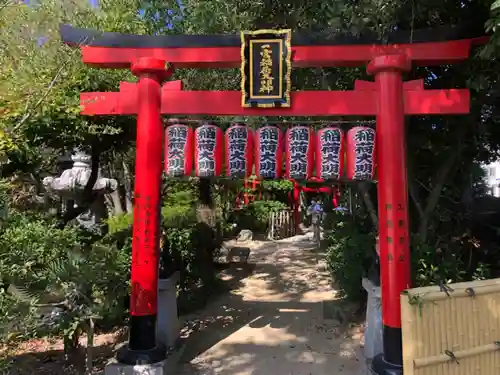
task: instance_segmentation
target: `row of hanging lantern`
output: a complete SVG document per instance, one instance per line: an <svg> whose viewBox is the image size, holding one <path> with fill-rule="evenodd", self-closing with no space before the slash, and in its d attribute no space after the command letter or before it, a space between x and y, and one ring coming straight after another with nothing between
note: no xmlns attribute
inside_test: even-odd
<svg viewBox="0 0 500 375"><path fill-rule="evenodd" d="M256 177L267 179L278 179L282 177L283 155L285 156L285 178L304 180L310 179L315 169L316 177L322 180L338 180L344 178L344 159L346 166L346 178L354 180L372 180L375 172L375 153L376 147L375 130L369 127L359 126L352 128L346 133L338 127L326 127L316 131L306 126L289 127L284 134L277 126L264 126L254 131L247 126L235 124L229 127L225 133L217 126L209 124L201 125L194 130L189 126L181 124L167 126L165 146L165 169L168 176L179 177L193 174L193 160L195 175L199 177L216 177L223 174L224 154L226 158L224 174L229 177L244 178L252 175L254 164Z"/></svg>

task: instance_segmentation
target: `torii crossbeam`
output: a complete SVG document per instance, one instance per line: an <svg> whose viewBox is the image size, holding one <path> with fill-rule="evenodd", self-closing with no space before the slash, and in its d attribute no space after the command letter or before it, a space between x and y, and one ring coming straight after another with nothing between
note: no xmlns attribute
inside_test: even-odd
<svg viewBox="0 0 500 375"><path fill-rule="evenodd" d="M171 81L163 84L161 94L161 113L171 115L197 115L260 116L264 115L275 116L334 116L339 115L375 116L377 112L377 106L379 93L374 82L357 80L355 84L355 89L350 91L297 91L290 94L294 105L288 108L269 108L264 112L259 108L241 108L241 93L237 91L183 91L181 81ZM465 89L435 90L424 90L422 80L404 82L404 107L405 115L452 114L463 114L469 112L469 91ZM133 115L138 113L137 84L122 82L119 92L81 93L82 115Z"/></svg>

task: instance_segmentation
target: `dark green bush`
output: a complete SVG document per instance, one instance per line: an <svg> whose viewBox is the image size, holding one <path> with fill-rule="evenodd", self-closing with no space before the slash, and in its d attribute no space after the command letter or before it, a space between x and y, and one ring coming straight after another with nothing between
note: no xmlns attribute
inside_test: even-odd
<svg viewBox="0 0 500 375"><path fill-rule="evenodd" d="M328 214L324 224L327 229L325 241L326 247L327 261L333 277L344 297L358 302L364 298L364 292L361 285L361 279L374 270L376 258L375 248L375 233L370 231L370 223L365 217L356 217L355 221L351 216L335 214ZM411 258L412 279L414 287L436 285L440 283L467 281L486 278L490 277L490 269L486 262L480 261L474 263L472 259L479 256L482 251L470 235L456 236L442 242L440 246L432 246L418 242L418 235L412 235Z"/></svg>
<svg viewBox="0 0 500 375"><path fill-rule="evenodd" d="M181 289L185 290L199 283L208 284L212 281L215 275L212 265L214 252L221 246L217 241L216 229L204 223L199 223L196 214L196 190L180 190L168 195L166 203L162 208L162 228L164 235L164 242L162 253L161 271L164 275L168 275L177 270L181 273Z"/></svg>
<svg viewBox="0 0 500 375"><path fill-rule="evenodd" d="M420 243L415 235L411 247L412 257L412 270L413 282L415 287L432 285L437 285L441 281L445 283L468 281L472 280L485 279L490 277L490 268L486 262L477 262L473 264L472 259L482 250L467 245L467 238L451 238L445 243L438 247Z"/></svg>
<svg viewBox="0 0 500 375"><path fill-rule="evenodd" d="M268 229L269 221L271 213L288 209L288 206L284 203L280 201L267 200L265 201L254 201L250 203L239 212L237 220L240 229L250 229L253 231L261 233L266 233Z"/></svg>
<svg viewBox="0 0 500 375"><path fill-rule="evenodd" d="M205 224L197 222L193 192L184 190L169 194L168 198L161 210L162 220L162 246L160 258L160 277L168 277L176 271L180 271L181 276L180 281L183 290L199 283L208 284L215 276L212 266L214 256L222 241L216 230ZM131 237L132 213L109 218L108 222L110 233L116 237L121 233Z"/></svg>
<svg viewBox="0 0 500 375"><path fill-rule="evenodd" d="M20 212L9 210L4 195L0 195L0 339L26 337L50 332L61 333L74 343L74 339L88 324L91 317L99 327L122 323L128 304L130 270L133 214L127 214L111 217L108 221L109 233L103 237L92 235L70 225L63 229L55 227L55 219L42 214ZM215 278L213 259L221 244L223 234L227 229L225 224L214 219L214 227L198 222L196 212L196 189L170 191L161 210L162 219L163 249L161 259L161 276L166 277L179 269L181 276L181 295L190 294L193 287L210 285ZM52 311L53 307L64 303L64 312L48 322L41 318L41 314ZM40 303L44 305L44 311L40 311Z"/></svg>
<svg viewBox="0 0 500 375"><path fill-rule="evenodd" d="M130 254L125 247L120 249L108 238L89 244L88 239L79 229L69 226L63 229L57 229L52 220L35 215L23 214L11 211L0 235L0 273L1 277L0 298L1 334L11 333L17 336L25 337L49 332L62 333L67 339L81 331L91 317L97 322L108 322L112 324L122 321L125 310L123 302L128 293L128 277L130 265ZM53 316L49 319L41 315ZM56 308L58 313L53 315Z"/></svg>
<svg viewBox="0 0 500 375"><path fill-rule="evenodd" d="M331 273L343 297L353 301L358 301L362 300L364 293L361 283L362 279L370 271L375 261L375 234L368 232L364 232L360 230L358 222L356 222L349 216L344 216L336 213L332 213L327 215L328 222L332 225L331 229L327 231L325 241L327 262ZM335 215L335 219L330 217Z"/></svg>

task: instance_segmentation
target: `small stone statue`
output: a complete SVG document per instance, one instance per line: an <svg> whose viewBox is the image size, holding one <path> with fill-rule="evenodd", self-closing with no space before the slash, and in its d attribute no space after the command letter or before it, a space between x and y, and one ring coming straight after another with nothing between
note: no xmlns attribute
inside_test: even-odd
<svg viewBox="0 0 500 375"><path fill-rule="evenodd" d="M66 202L73 201L77 207L81 202L82 194L91 174L92 169L90 163L92 158L87 154L78 150L71 158L73 162L72 168L64 170L60 177L47 177L42 180L47 193L63 198ZM103 195L115 191L118 187L118 182L114 179L102 178L99 173L98 177L93 187L93 192L97 193L98 197L87 212L80 215L77 219L80 224L89 230L93 230L99 226L101 220L106 214Z"/></svg>

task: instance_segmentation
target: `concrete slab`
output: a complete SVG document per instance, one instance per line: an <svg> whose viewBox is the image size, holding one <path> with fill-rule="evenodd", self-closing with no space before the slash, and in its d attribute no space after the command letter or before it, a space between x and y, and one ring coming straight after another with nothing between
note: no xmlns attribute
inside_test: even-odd
<svg viewBox="0 0 500 375"><path fill-rule="evenodd" d="M107 375L165 375L170 374L165 370L165 361L149 365L126 365L118 363L111 363L106 366L104 374ZM169 373L173 375L173 371Z"/></svg>
<svg viewBox="0 0 500 375"><path fill-rule="evenodd" d="M185 342L179 339L167 353L166 359L164 361L148 365L127 365L116 362L115 359L108 363L105 367L104 375L176 375L176 371L178 363L185 350Z"/></svg>

